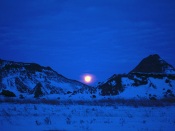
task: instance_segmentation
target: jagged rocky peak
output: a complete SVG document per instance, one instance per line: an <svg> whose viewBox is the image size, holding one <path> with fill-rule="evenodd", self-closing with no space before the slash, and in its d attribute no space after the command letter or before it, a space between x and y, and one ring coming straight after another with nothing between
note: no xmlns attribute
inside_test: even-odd
<svg viewBox="0 0 175 131"><path fill-rule="evenodd" d="M175 68L171 65L169 64L164 60L157 54L153 54L155 55L151 55L143 59L130 73L155 73L170 74L175 74Z"/></svg>

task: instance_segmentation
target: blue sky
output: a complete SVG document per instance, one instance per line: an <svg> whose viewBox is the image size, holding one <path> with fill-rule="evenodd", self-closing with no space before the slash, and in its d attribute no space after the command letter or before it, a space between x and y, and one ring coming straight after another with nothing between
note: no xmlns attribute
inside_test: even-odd
<svg viewBox="0 0 175 131"><path fill-rule="evenodd" d="M92 74L96 77L96 82L103 81L115 73L127 73L135 67L139 63L141 59L151 54L158 54L169 63L175 66L174 54L175 44L175 1L173 0L121 0L30 0L26 1L22 0L0 0L0 58L2 59L26 62L33 62L38 63L44 66L50 66L59 73L69 78L79 80L83 74L88 73Z"/></svg>

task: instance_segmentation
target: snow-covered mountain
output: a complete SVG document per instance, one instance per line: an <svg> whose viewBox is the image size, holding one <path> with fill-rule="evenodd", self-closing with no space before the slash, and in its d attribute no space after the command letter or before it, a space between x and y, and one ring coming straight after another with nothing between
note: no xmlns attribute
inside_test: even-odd
<svg viewBox="0 0 175 131"><path fill-rule="evenodd" d="M31 63L14 62L12 61L0 60L0 90L1 94L6 94L10 93L6 91L9 91L13 93L17 96L32 97L38 97L47 96L51 97L52 95L55 99L55 95L58 99L61 95L72 97L76 94L88 95L88 97L96 91L94 88L86 85L77 81L69 79L59 74L55 71L49 67L40 66L39 64Z"/></svg>
<svg viewBox="0 0 175 131"><path fill-rule="evenodd" d="M69 79L59 74L55 71L49 67L45 67L34 63L27 63L8 61L4 60L0 60L0 93L3 95L17 96L17 98L36 98L40 97L44 98L63 99L80 99L78 100L95 98L100 99L104 97L110 97L115 98L117 97L130 99L131 98L140 98L153 99L151 100L162 98L175 98L175 71L174 67L162 59L157 55L151 55L145 58L131 71L127 74L114 75L106 81L99 84L97 88L89 86L77 81Z"/></svg>
<svg viewBox="0 0 175 131"><path fill-rule="evenodd" d="M111 77L106 81L98 85L98 87L102 96L113 96L125 98L142 98L151 99L170 98L175 97L175 71L174 67L162 59L156 54L157 55L151 55L143 59L136 68L133 69L129 74L115 75Z"/></svg>

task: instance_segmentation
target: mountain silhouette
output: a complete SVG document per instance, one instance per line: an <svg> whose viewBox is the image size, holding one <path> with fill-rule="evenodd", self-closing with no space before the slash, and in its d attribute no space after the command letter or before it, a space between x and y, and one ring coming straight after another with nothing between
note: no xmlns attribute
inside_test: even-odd
<svg viewBox="0 0 175 131"><path fill-rule="evenodd" d="M151 55L143 59L130 73L156 73L171 74L175 74L175 68L171 65L169 64L164 60L157 54L153 54L155 55Z"/></svg>

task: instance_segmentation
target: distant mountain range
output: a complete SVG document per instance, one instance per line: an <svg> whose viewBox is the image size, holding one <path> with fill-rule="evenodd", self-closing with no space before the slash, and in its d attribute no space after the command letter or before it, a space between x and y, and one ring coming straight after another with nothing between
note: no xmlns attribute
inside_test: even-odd
<svg viewBox="0 0 175 131"><path fill-rule="evenodd" d="M9 96L19 98L31 98L66 99L80 99L78 100L93 99L116 98L135 99L139 99L141 98L154 100L164 98L174 98L175 88L175 68L162 59L156 53L155 55L151 55L145 58L131 71L127 74L122 74L114 75L104 82L102 82L96 87L92 87L84 84L75 80L69 79L59 74L55 71L49 67L45 67L38 64L32 63L27 63L8 61L0 59L0 92L1 96Z"/></svg>

